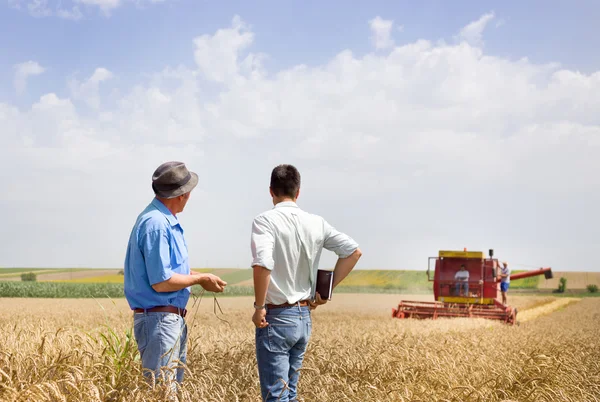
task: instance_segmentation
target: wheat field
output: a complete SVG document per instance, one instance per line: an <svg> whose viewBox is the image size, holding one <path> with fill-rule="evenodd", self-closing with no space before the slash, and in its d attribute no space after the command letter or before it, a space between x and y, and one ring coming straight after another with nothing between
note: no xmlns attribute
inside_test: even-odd
<svg viewBox="0 0 600 402"><path fill-rule="evenodd" d="M402 297L395 295L357 295L339 294L328 304L313 312L313 332L299 383L300 400L309 401L599 401L600 394L600 298L561 301L550 297L512 297L508 300L518 308L524 319L518 326L509 327L496 322L464 319L421 321L391 319L391 310ZM1 299L0 322L0 401L143 401L168 400L174 396L166 385L147 385L142 379L134 341L126 336L131 330L131 315L124 300L56 299ZM221 312L211 297L206 296L192 307L187 319L189 328L188 365L185 381L178 397L180 401L259 401L259 387L254 354L254 330L250 320L253 298L219 298ZM425 299L431 296L414 296L409 299Z"/></svg>

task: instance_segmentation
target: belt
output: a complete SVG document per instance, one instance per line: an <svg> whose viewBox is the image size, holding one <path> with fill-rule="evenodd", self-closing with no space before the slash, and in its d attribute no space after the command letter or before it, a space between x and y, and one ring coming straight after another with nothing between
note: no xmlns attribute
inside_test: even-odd
<svg viewBox="0 0 600 402"><path fill-rule="evenodd" d="M135 314L136 313L153 312L167 312L177 314L181 316L181 317L185 317L187 312L187 310L186 309L182 309L174 306L158 306L153 308L147 309L138 308L134 309Z"/></svg>
<svg viewBox="0 0 600 402"><path fill-rule="evenodd" d="M303 306L307 306L309 305L308 300L302 300L298 302L293 304L286 303L277 305L275 304L266 304L266 307L270 309L281 308L285 308Z"/></svg>

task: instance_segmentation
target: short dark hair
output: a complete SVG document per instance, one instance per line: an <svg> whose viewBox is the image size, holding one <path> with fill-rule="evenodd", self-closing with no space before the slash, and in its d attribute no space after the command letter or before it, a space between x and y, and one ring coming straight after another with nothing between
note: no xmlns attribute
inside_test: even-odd
<svg viewBox="0 0 600 402"><path fill-rule="evenodd" d="M270 188L277 197L287 196L291 198L295 198L300 187L301 179L299 171L292 165L288 164L282 164L275 167L272 171L271 175Z"/></svg>

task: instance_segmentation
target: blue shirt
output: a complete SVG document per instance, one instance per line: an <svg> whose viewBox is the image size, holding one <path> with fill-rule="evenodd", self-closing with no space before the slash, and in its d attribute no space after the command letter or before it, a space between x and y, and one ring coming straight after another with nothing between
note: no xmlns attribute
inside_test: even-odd
<svg viewBox="0 0 600 402"><path fill-rule="evenodd" d="M181 308L186 307L190 294L190 287L172 292L158 292L153 289L152 285L168 280L173 273L184 274L190 274L187 246L184 237L184 232L178 220L161 201L155 198L138 217L130 235L124 266L124 292L131 309L140 308L148 309L157 306L171 305Z"/></svg>

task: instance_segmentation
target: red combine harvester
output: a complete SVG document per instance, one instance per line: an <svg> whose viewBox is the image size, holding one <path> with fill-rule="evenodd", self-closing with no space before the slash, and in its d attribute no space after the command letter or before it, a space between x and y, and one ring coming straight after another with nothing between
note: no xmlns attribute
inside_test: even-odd
<svg viewBox="0 0 600 402"><path fill-rule="evenodd" d="M392 309L392 318L428 318L435 319L439 317L476 317L502 321L512 325L516 323L517 309L502 304L498 299L500 291L500 266L497 259L493 259L493 250L489 249L489 258L484 258L483 252L465 251L439 251L438 257L429 257L427 273L429 281L433 281L434 296L436 301L432 302L408 301L401 301L397 308ZM541 269L509 275L511 281L538 275L544 275L546 279L552 278L552 268L539 268ZM468 282L463 286L455 279L455 275L463 265L469 276ZM431 279L431 261L435 259L435 270Z"/></svg>

